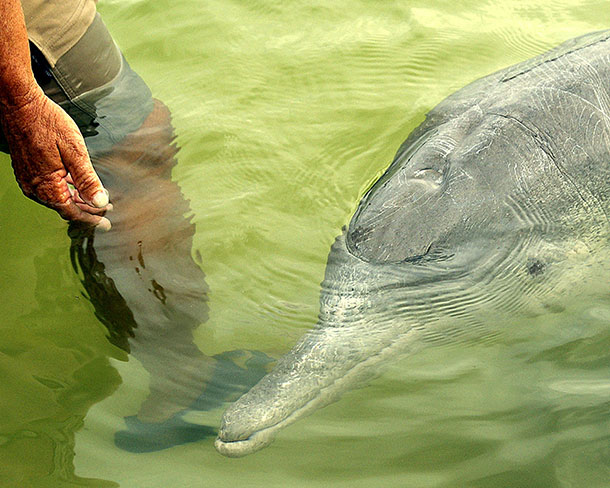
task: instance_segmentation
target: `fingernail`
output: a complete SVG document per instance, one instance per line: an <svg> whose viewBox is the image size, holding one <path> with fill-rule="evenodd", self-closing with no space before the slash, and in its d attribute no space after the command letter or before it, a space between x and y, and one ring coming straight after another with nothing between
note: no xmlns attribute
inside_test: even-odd
<svg viewBox="0 0 610 488"><path fill-rule="evenodd" d="M97 225L96 224L96 228L100 231L105 232L109 231L111 228L111 224L109 220L104 218L103 217Z"/></svg>
<svg viewBox="0 0 610 488"><path fill-rule="evenodd" d="M109 204L109 195L106 189L102 190L104 191L99 191L93 196L92 201L93 206L97 207L98 208L102 208Z"/></svg>

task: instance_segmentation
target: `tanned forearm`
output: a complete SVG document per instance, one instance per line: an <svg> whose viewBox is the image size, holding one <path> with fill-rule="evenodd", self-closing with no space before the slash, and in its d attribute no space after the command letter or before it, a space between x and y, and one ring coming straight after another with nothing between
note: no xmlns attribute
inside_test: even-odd
<svg viewBox="0 0 610 488"><path fill-rule="evenodd" d="M64 219L77 221L106 229L110 229L110 222L103 215L109 208L108 196L92 166L82 135L73 120L57 105L46 96L36 82L32 73L28 37L20 0L0 0L0 126L8 143L12 164L17 181L26 196L58 212Z"/></svg>
<svg viewBox="0 0 610 488"><path fill-rule="evenodd" d="M29 44L22 8L19 0L0 0L0 110L13 108L25 104L37 88L31 68Z"/></svg>

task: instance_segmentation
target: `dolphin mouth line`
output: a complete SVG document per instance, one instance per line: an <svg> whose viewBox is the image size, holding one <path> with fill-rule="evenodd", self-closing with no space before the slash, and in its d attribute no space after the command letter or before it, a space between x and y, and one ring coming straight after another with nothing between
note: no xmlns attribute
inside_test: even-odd
<svg viewBox="0 0 610 488"><path fill-rule="evenodd" d="M276 432L281 429L286 425L298 419L298 418L291 419L295 414L303 410L308 404L279 422L263 429L255 432L245 439L230 441L221 440L220 434L215 441L214 446L219 453L227 457L236 458L245 456L261 449L273 442Z"/></svg>
<svg viewBox="0 0 610 488"><path fill-rule="evenodd" d="M276 433L305 415L331 403L335 400L335 395L339 395L345 390L337 388L337 384L357 382L359 379L367 377L368 365L381 362L388 356L392 356L392 350L405 348L405 343L412 343L412 336L418 333L418 329L414 328L406 333L402 339L388 345L362 363L358 364L345 375L336 379L331 383L319 389L316 395L286 417L275 424L254 432L244 439L232 440L223 440L220 433L216 439L214 445L217 451L224 456L235 458L242 457L257 451L273 443Z"/></svg>
<svg viewBox="0 0 610 488"><path fill-rule="evenodd" d="M321 405L331 403L325 393L326 391L331 390L352 374L347 375L339 378L328 385L318 390L317 394L283 419L274 424L254 432L244 439L229 441L222 440L220 433L214 444L218 452L228 457L242 457L257 451L267 446L272 443L275 437L276 433L305 415L310 411L314 411Z"/></svg>

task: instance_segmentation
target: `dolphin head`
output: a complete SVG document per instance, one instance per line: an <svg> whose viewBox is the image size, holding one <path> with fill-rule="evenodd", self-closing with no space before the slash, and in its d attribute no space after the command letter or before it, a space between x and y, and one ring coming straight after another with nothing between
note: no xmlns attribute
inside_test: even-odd
<svg viewBox="0 0 610 488"><path fill-rule="evenodd" d="M535 300L547 298L549 290L558 289L559 267L553 265L574 243L565 238L574 221L574 198L559 185L551 188L540 175L553 174L557 167L531 134L511 118L484 113L476 106L448 122L416 130L399 151L392 165L363 198L346 231L336 240L330 252L320 298L320 311L317 327L298 342L258 384L225 411L215 447L226 456L243 456L268 445L280 429L330 402L377 372L376 365L406 350L413 351L427 343L478 333L505 312L506 316L542 305ZM554 219L549 218L548 206L553 205Z"/></svg>
<svg viewBox="0 0 610 488"><path fill-rule="evenodd" d="M426 301L433 294L442 295L438 274L444 272L441 266L436 272L423 263L402 263L398 265L380 265L364 261L349 251L344 233L335 241L330 254L322 287L318 325L297 343L295 347L279 360L274 369L248 392L230 406L224 413L215 446L221 454L231 457L240 457L262 449L273 441L277 433L289 424L338 399L344 392L361 384L379 372L376 365L396 355L396 351L413 350L419 347L417 339L426 329L426 315L432 315ZM445 281L449 285L455 281L454 273L444 271Z"/></svg>
<svg viewBox="0 0 610 488"><path fill-rule="evenodd" d="M223 416L215 446L222 454L233 457L243 456L267 446L279 430L301 417L333 401L343 392L367 379L376 370L373 366L392 354L394 350L415 347L415 338L428 326L425 315L431 316L430 297L445 295L486 253L481 242L476 246L462 246L462 252L458 252L452 230L461 228L464 210L457 202L465 199L474 184L470 179L451 176L446 150L451 139L435 133L425 133L399 155L390 170L375 184L362 201L348 228L336 240L329 255L320 298L320 309L317 327L298 342L260 382L227 409Z"/></svg>

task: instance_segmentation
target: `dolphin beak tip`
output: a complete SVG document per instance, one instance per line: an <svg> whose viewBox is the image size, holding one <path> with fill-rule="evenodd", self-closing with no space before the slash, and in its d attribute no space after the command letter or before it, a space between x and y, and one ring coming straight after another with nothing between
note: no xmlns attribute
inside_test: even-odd
<svg viewBox="0 0 610 488"><path fill-rule="evenodd" d="M263 430L255 433L245 439L232 441L232 440L223 439L222 431L215 441L214 446L219 453L227 457L236 458L243 457L259 450L269 445L274 439L273 433L268 431Z"/></svg>
<svg viewBox="0 0 610 488"><path fill-rule="evenodd" d="M250 452L244 444L248 441L224 441L220 438L216 438L214 445L215 449L221 454L227 457L234 458L242 457L250 453Z"/></svg>

